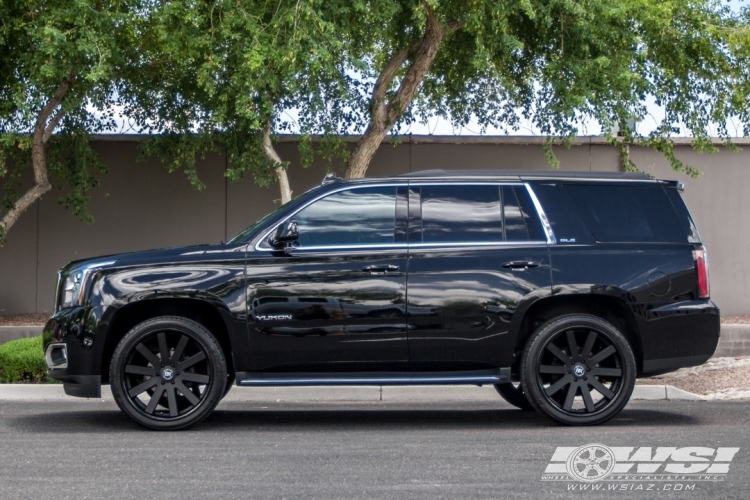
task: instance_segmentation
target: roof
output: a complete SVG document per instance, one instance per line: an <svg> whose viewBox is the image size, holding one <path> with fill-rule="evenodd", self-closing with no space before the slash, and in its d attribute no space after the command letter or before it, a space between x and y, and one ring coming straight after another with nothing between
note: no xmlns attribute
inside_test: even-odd
<svg viewBox="0 0 750 500"><path fill-rule="evenodd" d="M431 178L457 178L484 179L488 178L517 179L563 179L618 180L637 181L652 180L649 176L643 173L621 172L563 171L556 170L546 171L513 170L423 170L400 175L401 178L416 178L420 179Z"/></svg>

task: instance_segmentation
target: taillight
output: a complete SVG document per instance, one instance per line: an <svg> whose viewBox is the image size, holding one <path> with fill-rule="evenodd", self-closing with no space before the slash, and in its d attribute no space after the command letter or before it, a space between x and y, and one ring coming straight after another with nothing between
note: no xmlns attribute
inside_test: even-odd
<svg viewBox="0 0 750 500"><path fill-rule="evenodd" d="M708 260L705 248L701 245L697 245L693 252L694 259L697 276L697 285L699 298L709 298L710 292Z"/></svg>

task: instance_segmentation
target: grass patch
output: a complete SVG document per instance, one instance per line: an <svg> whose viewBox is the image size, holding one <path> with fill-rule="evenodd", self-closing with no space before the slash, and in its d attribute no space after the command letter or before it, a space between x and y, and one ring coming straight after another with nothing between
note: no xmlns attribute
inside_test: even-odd
<svg viewBox="0 0 750 500"><path fill-rule="evenodd" d="M8 342L0 346L0 383L43 383L53 381L47 375L47 369L44 356L41 336L29 338L24 338Z"/></svg>

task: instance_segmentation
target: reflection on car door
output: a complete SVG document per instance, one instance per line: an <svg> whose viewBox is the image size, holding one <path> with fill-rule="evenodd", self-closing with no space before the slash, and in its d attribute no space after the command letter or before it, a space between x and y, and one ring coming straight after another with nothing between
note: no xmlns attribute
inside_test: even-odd
<svg viewBox="0 0 750 500"><path fill-rule="evenodd" d="M408 362L405 313L406 301L406 188L392 185L349 188L329 194L304 208L290 218L298 224L299 240L286 254L261 247L248 258L247 271L248 325L254 370L297 371L328 371L345 370L352 363L370 362L373 370L397 369Z"/></svg>
<svg viewBox="0 0 750 500"><path fill-rule="evenodd" d="M501 366L501 358L508 360L505 343L510 323L519 304L533 296L537 290L550 288L550 265L546 235L524 184L509 185L483 184L450 185L414 183L410 186L408 305L409 351L414 369L479 369Z"/></svg>

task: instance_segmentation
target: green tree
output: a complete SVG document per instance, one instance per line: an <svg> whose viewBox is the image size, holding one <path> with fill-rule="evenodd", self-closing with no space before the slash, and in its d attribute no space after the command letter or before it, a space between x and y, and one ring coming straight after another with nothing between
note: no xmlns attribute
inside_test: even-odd
<svg viewBox="0 0 750 500"><path fill-rule="evenodd" d="M276 181L280 186L282 203L288 202L292 195L284 162L275 150L272 138L273 128L285 128L280 116L285 110L308 106L317 107L323 98L337 105L347 102L343 54L347 48L338 15L341 11L341 4L333 4L333 11L328 10L328 2L296 1L217 0L213 2L166 2L153 12L145 36L147 50L140 55L150 67L134 76L135 80L120 96L120 101L139 130L155 135L146 145L145 154L156 153L168 163L170 170L184 169L193 184L200 189L202 184L195 169L195 160L210 150L224 150L230 162L229 179L236 180L249 172L261 186ZM323 130L337 119L337 112L328 107ZM341 148L342 142L330 142L330 154ZM349 113L341 113L338 119L350 119Z"/></svg>
<svg viewBox="0 0 750 500"><path fill-rule="evenodd" d="M568 143L583 120L599 123L613 144L623 152L626 168L635 168L626 153L628 144L638 144L661 150L676 169L695 175L699 173L674 157L672 135L692 135L694 147L700 151L716 151L709 140L712 126L731 148L727 119L734 117L748 125L747 20L713 0L623 0L616 2L598 0L454 1L420 0L395 2L374 0L365 4L372 15L380 17L356 26L350 37L366 41L352 47L351 61L372 61L362 73L376 80L369 96L367 121L358 128L364 133L347 162L345 177L364 177L370 160L385 136L397 126L439 115L459 126L475 121L482 127L518 128L521 118L528 119L549 138L546 148L551 164L557 165L550 146L554 137ZM646 117L649 100L664 108L665 116L649 135L638 134L632 126ZM621 138L609 133L619 127ZM325 116L315 117L325 124Z"/></svg>
<svg viewBox="0 0 750 500"><path fill-rule="evenodd" d="M69 1L5 0L0 5L0 176L6 179L0 223L0 242L25 210L54 186L66 190L59 200L83 220L91 219L86 211L87 189L96 185L96 174L106 169L89 145L89 135L115 128L113 105L117 87L128 67L136 63L138 4L130 0ZM35 185L19 196L22 173L31 167Z"/></svg>
<svg viewBox="0 0 750 500"><path fill-rule="evenodd" d="M212 148L225 148L234 168L227 173L234 179L250 171L261 184L280 181L283 203L291 197L285 166L272 146L271 133L290 129L285 112L297 114L296 130L302 133L303 165L308 165L312 157L311 134L323 136L317 151L329 159L342 158L345 178L364 177L372 158L386 135L396 135L409 124L439 116L459 126L477 122L483 131L490 127L514 130L526 119L549 138L545 146L551 165L557 165L550 146L555 139L567 145L582 122L597 122L622 152L626 168L635 169L627 154L627 144L645 145L663 152L676 170L699 173L674 157L672 135L692 135L698 151L715 151L709 139L713 125L731 148L726 122L732 116L747 124L747 22L712 0L535 1L461 0L282 0L271 4L255 0L221 0L208 3L166 3L157 31L162 40L150 46L169 49L167 73L155 77L168 86L140 122L152 124L151 132L171 132L151 143L151 149L170 159L172 169L184 166L195 184L201 185L194 171L194 158ZM644 136L628 125L643 120L649 100L666 109L664 118L652 133ZM341 136L348 133L362 134L352 151L347 150ZM136 106L145 100L137 95Z"/></svg>

